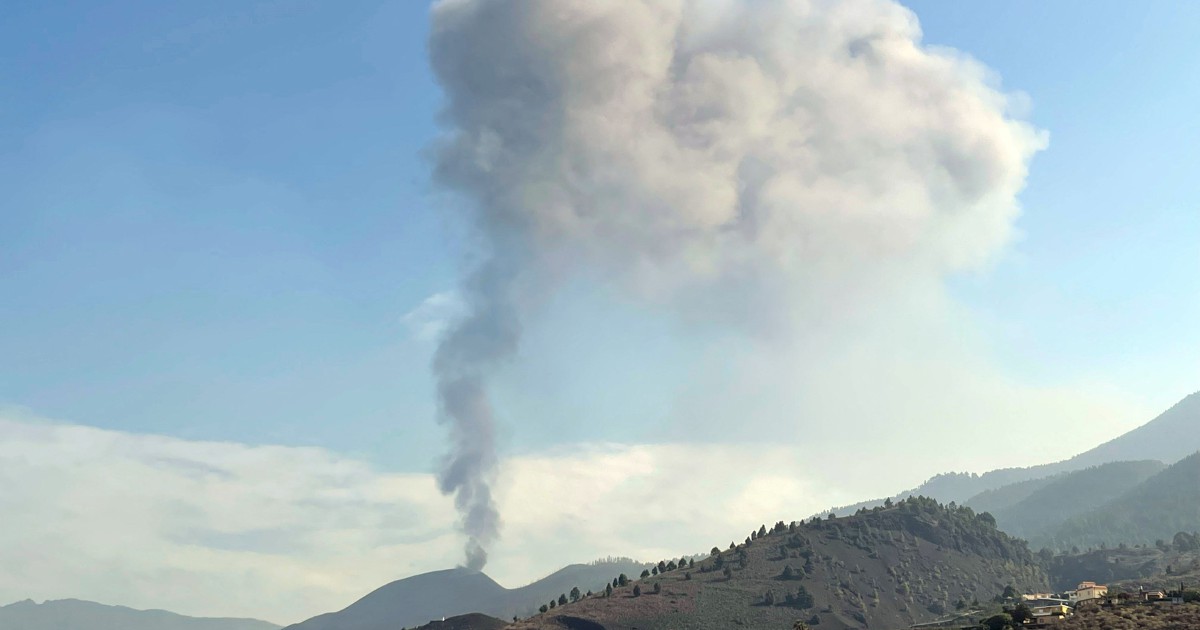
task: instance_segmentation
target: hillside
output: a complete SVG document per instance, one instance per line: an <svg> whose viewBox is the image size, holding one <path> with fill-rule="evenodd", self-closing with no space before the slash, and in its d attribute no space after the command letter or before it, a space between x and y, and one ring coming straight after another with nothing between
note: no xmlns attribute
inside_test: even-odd
<svg viewBox="0 0 1200 630"><path fill-rule="evenodd" d="M1010 499L1003 492L997 497L984 497L984 493L1026 482L1034 482L1030 486L1010 488L1009 492L1020 501L1023 491L1031 492L1038 487L1037 481L1059 474L1117 461L1157 460L1170 465L1200 449L1200 391L1188 396L1149 422L1099 446L1062 461L1034 466L998 469L981 474L952 472L936 475L917 487L894 495L889 499L896 501L912 496L927 496L946 503L973 504L999 498L998 507L1008 507L1004 502ZM838 515L851 514L860 509L882 505L884 498L831 509ZM997 509L997 504L984 510Z"/></svg>
<svg viewBox="0 0 1200 630"><path fill-rule="evenodd" d="M1135 461L1131 462L1115 462L1054 476L1035 484L1028 482L1019 484L1022 490L1033 486L1034 490L1026 497L1012 505L992 512L1000 528L1011 535L1031 540L1045 538L1047 532L1075 516L1100 507L1116 496L1136 487L1164 469L1165 465L1157 461Z"/></svg>
<svg viewBox="0 0 1200 630"><path fill-rule="evenodd" d="M67 599L47 601L39 605L30 599L0 607L0 630L277 630L280 626L260 620L231 618L204 618L190 617L160 610L138 610L121 606L112 606L82 600Z"/></svg>
<svg viewBox="0 0 1200 630"><path fill-rule="evenodd" d="M577 587L584 591L602 589L613 576L623 573L637 575L646 565L628 560L571 565L529 585L514 589L506 589L484 574L463 569L452 569L427 573L392 582L373 591L341 611L323 614L291 626L286 630L395 630L401 627L416 627L434 620L472 613L481 613L502 619L510 619L515 615L525 616L534 613L539 604Z"/></svg>
<svg viewBox="0 0 1200 630"><path fill-rule="evenodd" d="M1024 543L997 530L991 520L966 508L946 508L927 498L913 498L893 506L866 511L853 516L786 525L779 522L770 532L761 527L753 539L720 551L686 569L678 569L641 579L602 595L558 607L510 626L512 630L563 628L598 630L693 628L700 629L749 628L786 628L799 618L825 629L906 627L912 623L930 621L970 610L976 600L987 601L1011 584L1020 589L1044 589L1049 583Z"/></svg>
<svg viewBox="0 0 1200 630"><path fill-rule="evenodd" d="M1089 607L1079 611L1062 622L1053 626L1060 630L1179 630L1200 628L1200 605L1193 603L1180 606L1139 606L1115 608Z"/></svg>
<svg viewBox="0 0 1200 630"><path fill-rule="evenodd" d="M1111 588L1128 591L1137 591L1139 587L1154 588L1173 587L1182 581L1187 584L1200 584L1200 535L1180 533L1171 538L1149 546L1123 546L1055 556L1047 565L1054 590L1066 590L1085 580L1109 584Z"/></svg>
<svg viewBox="0 0 1200 630"><path fill-rule="evenodd" d="M1121 544L1149 544L1158 539L1170 540L1176 532L1200 530L1200 451L1176 463L1096 509L1069 519L1047 536L1034 541L1036 545L1043 545L1061 549L1105 545L1114 546Z"/></svg>

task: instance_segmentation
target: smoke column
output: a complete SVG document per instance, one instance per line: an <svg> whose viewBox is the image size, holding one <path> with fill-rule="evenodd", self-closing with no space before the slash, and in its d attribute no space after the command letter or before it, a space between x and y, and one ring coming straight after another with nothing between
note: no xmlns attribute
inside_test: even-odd
<svg viewBox="0 0 1200 630"><path fill-rule="evenodd" d="M650 306L740 329L804 327L837 315L849 295L870 295L872 287L898 276L933 279L987 262L1010 238L1029 161L1046 143L1045 135L1013 116L1013 99L1000 91L986 68L956 51L924 47L915 15L888 0L586 0L444 0L434 5L429 46L433 70L445 94L444 136L433 149L436 184L462 198L479 246L476 268L462 284L469 315L445 337L434 362L442 419L450 428L452 447L440 475L441 490L454 494L468 541L467 566L480 569L499 530L499 515L489 489L498 467L487 377L518 348L521 316L572 272L625 290Z"/></svg>

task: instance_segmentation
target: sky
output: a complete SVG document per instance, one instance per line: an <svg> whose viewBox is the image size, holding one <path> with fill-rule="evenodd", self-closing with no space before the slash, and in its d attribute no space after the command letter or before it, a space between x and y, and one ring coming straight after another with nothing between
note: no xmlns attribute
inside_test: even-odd
<svg viewBox="0 0 1200 630"><path fill-rule="evenodd" d="M456 124L429 60L430 7L422 2L296 2L32 3L10 8L0 26L0 439L0 505L19 518L0 533L0 588L0 601L72 597L200 615L250 615L285 624L341 607L385 581L458 563L460 542L452 501L438 493L433 477L446 446L429 367L439 339L464 309L458 281L472 260L472 230L432 176L434 143ZM492 380L501 463L495 489L504 525L487 572L508 586L530 581L568 562L615 554L653 559L704 550L750 527L900 490L939 472L1041 463L1071 455L1138 426L1200 385L1200 185L1192 173L1200 127L1192 111L1200 95L1200 47L1189 34L1200 7L1165 2L1017 3L912 2L927 46L978 59L1020 118L1046 135L1045 146L1030 158L1012 235L982 264L896 287L824 336L783 342L679 315L586 272L564 282L527 315L520 350ZM996 453L996 432L1043 430L1048 425L1074 437L1071 446ZM914 449L936 453L881 477L877 468L904 461ZM699 472L704 483L681 488L677 478ZM640 516L630 505L661 507Z"/></svg>

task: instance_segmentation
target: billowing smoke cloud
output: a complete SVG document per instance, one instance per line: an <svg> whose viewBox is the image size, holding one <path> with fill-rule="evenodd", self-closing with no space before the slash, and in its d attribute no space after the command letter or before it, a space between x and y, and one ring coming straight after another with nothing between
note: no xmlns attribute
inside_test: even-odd
<svg viewBox="0 0 1200 630"><path fill-rule="evenodd" d="M470 315L445 338L435 362L444 419L451 425L454 445L441 476L443 492L455 493L469 541L468 565L483 566L483 549L499 532L488 483L495 474L492 417L486 394L487 374L517 350L520 315L563 276L574 273L627 289L651 303L747 330L812 325L847 308L845 302L900 273L934 278L984 262L1009 240L1029 160L1046 142L1040 132L1013 117L1009 98L997 90L984 67L952 50L922 47L916 16L889 0L759 0L748 2L705 0L524 0L445 0L434 6L430 47L434 70L446 94L446 136L436 149L436 179L466 199L480 245L478 268L464 285Z"/></svg>

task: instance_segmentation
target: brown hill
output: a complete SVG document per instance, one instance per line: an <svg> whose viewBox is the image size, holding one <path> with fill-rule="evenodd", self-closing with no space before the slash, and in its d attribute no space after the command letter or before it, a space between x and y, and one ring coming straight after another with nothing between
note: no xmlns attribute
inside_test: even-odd
<svg viewBox="0 0 1200 630"><path fill-rule="evenodd" d="M479 613L471 613L439 620L434 621L413 630L499 630L507 625L505 621Z"/></svg>
<svg viewBox="0 0 1200 630"><path fill-rule="evenodd" d="M892 506L863 511L854 516L786 525L779 522L769 533L763 527L752 540L717 553L691 567L641 579L605 594L560 606L510 626L512 630L567 628L576 630L786 628L799 618L826 630L849 628L893 628L950 617L973 608L976 600L987 601L1011 584L1019 589L1043 589L1049 584L1023 541L1013 539L995 528L994 520L965 508L941 506L931 499L913 498Z"/></svg>

